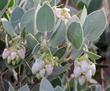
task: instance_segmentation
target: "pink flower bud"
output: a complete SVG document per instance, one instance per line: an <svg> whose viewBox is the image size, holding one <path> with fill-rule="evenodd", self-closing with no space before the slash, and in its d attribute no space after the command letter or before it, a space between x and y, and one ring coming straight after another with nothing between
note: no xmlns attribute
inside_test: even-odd
<svg viewBox="0 0 110 91"><path fill-rule="evenodd" d="M14 50L12 53L11 51L11 55L10 55L12 60L14 60L15 59L17 54L16 53Z"/></svg>
<svg viewBox="0 0 110 91"><path fill-rule="evenodd" d="M47 75L51 75L53 71L53 65L49 64L45 66L47 74Z"/></svg>
<svg viewBox="0 0 110 91"><path fill-rule="evenodd" d="M2 54L2 58L5 59L9 56L10 53L9 49L5 48Z"/></svg>
<svg viewBox="0 0 110 91"><path fill-rule="evenodd" d="M24 48L20 48L22 49L18 50L18 54L21 59L24 59L25 57L26 49Z"/></svg>

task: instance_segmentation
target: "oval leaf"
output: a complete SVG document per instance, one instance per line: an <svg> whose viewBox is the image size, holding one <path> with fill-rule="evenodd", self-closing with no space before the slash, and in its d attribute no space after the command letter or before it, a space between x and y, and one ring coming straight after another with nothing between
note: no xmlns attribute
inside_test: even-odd
<svg viewBox="0 0 110 91"><path fill-rule="evenodd" d="M54 91L54 89L50 82L45 78L43 78L40 84L40 91Z"/></svg>
<svg viewBox="0 0 110 91"><path fill-rule="evenodd" d="M35 17L35 9L31 9L29 10L25 13L21 19L21 29L22 31L25 27L25 31L28 33L36 34L37 32L37 30L35 28L35 21L34 23Z"/></svg>
<svg viewBox="0 0 110 91"><path fill-rule="evenodd" d="M39 32L43 32L48 31L48 32L52 30L54 26L55 20L54 14L52 8L48 5L45 3L39 10L37 13L36 21L37 27L39 31Z"/></svg>
<svg viewBox="0 0 110 91"><path fill-rule="evenodd" d="M65 21L60 20L62 21L58 21L58 23L56 25L55 30L51 37L50 42L52 47L57 47L63 43L65 39L66 33L66 26L64 22Z"/></svg>
<svg viewBox="0 0 110 91"><path fill-rule="evenodd" d="M84 27L84 35L88 40L93 41L97 40L101 35L104 31L106 26L106 17L104 12L102 8L101 10L94 11L94 12L88 15L85 21L84 25L83 29Z"/></svg>
<svg viewBox="0 0 110 91"><path fill-rule="evenodd" d="M81 46L83 42L83 30L80 23L76 22L74 22L70 24L67 31L67 35L68 39L76 49L79 49Z"/></svg>
<svg viewBox="0 0 110 91"><path fill-rule="evenodd" d="M2 23L4 28L9 35L13 36L17 35L16 34L10 22L11 21L9 21L4 18L2 18Z"/></svg>
<svg viewBox="0 0 110 91"><path fill-rule="evenodd" d="M17 27L15 26L20 22L22 17L24 13L23 9L19 7L16 7L13 11L11 15L11 20L13 27Z"/></svg>

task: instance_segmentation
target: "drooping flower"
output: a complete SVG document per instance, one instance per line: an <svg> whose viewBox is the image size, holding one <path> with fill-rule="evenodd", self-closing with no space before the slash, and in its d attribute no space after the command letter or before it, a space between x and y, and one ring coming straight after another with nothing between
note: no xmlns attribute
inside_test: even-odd
<svg viewBox="0 0 110 91"><path fill-rule="evenodd" d="M44 61L40 59L36 59L36 60L32 67L32 73L35 74L41 70L44 66Z"/></svg>
<svg viewBox="0 0 110 91"><path fill-rule="evenodd" d="M26 51L25 46L23 49L22 47L19 51L18 49L18 54L21 59L24 59L25 57Z"/></svg>
<svg viewBox="0 0 110 91"><path fill-rule="evenodd" d="M8 48L5 48L2 54L2 58L5 59L10 55L10 52Z"/></svg>
<svg viewBox="0 0 110 91"><path fill-rule="evenodd" d="M89 68L90 68L90 64L88 60L83 60L80 62L81 66L81 71L85 73L85 71L86 73Z"/></svg>
<svg viewBox="0 0 110 91"><path fill-rule="evenodd" d="M16 57L17 54L14 50L12 53L11 51L10 57L11 55L11 60L14 60Z"/></svg>
<svg viewBox="0 0 110 91"><path fill-rule="evenodd" d="M75 61L74 64L74 72L73 70L74 78L77 79L78 79L80 85L83 85L86 81L91 82L89 83L95 82L92 78L93 74L94 75L96 71L95 63L90 62L88 59L86 60L79 60L81 61L77 60Z"/></svg>

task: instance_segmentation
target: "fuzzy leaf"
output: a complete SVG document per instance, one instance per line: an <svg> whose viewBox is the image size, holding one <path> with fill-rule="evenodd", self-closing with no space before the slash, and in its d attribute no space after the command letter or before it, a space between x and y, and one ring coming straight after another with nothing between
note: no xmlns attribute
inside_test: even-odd
<svg viewBox="0 0 110 91"><path fill-rule="evenodd" d="M24 86L23 86L17 91L30 91L29 87L26 85Z"/></svg>
<svg viewBox="0 0 110 91"><path fill-rule="evenodd" d="M52 47L57 47L63 43L65 39L66 33L66 26L64 22L64 21L61 20L57 22L59 23L56 24L55 30L51 37L50 42Z"/></svg>
<svg viewBox="0 0 110 91"><path fill-rule="evenodd" d="M93 41L97 40L101 35L104 31L106 26L106 17L103 9L102 9L95 11L87 16L86 20L85 21L83 29L84 27L84 35L88 40Z"/></svg>
<svg viewBox="0 0 110 91"><path fill-rule="evenodd" d="M2 22L3 26L7 33L12 36L15 36L16 34L13 28L11 23L9 22L11 21L9 21L4 18L3 17Z"/></svg>
<svg viewBox="0 0 110 91"><path fill-rule="evenodd" d="M64 91L64 89L58 86L55 88L55 91Z"/></svg>
<svg viewBox="0 0 110 91"><path fill-rule="evenodd" d="M40 91L54 91L54 89L50 82L45 78L43 78L40 84Z"/></svg>
<svg viewBox="0 0 110 91"><path fill-rule="evenodd" d="M13 27L17 27L15 26L20 22L22 17L24 13L23 9L19 7L16 7L13 11L11 15L11 20Z"/></svg>
<svg viewBox="0 0 110 91"><path fill-rule="evenodd" d="M53 28L55 23L55 19L54 14L52 9L49 5L45 3L39 10L37 14L36 19L37 28L39 32L42 32L49 31L47 32L52 31Z"/></svg>
<svg viewBox="0 0 110 91"><path fill-rule="evenodd" d="M68 39L76 49L77 49L81 48L83 41L83 30L80 23L76 22L74 22L70 24L67 31L67 35Z"/></svg>
<svg viewBox="0 0 110 91"><path fill-rule="evenodd" d="M31 9L29 10L25 13L21 19L21 26L22 30L21 28L22 31L24 27L26 29L24 30L28 33L36 34L37 32L37 30L35 28L35 21L34 23L35 17L35 9Z"/></svg>

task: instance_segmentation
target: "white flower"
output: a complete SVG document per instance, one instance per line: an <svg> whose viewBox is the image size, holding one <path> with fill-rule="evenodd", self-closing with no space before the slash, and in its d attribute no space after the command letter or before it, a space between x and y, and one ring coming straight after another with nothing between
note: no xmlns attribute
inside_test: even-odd
<svg viewBox="0 0 110 91"><path fill-rule="evenodd" d="M65 21L67 21L71 16L69 12L70 10L67 8L54 8L54 12L57 17L64 20Z"/></svg>
<svg viewBox="0 0 110 91"><path fill-rule="evenodd" d="M26 47L22 48L19 50L18 49L18 54L21 59L24 59L25 57L26 49L24 48Z"/></svg>
<svg viewBox="0 0 110 91"><path fill-rule="evenodd" d="M10 53L12 54L10 55L12 60L14 60L16 57L17 53L14 51Z"/></svg>
<svg viewBox="0 0 110 91"><path fill-rule="evenodd" d="M87 71L87 73L85 75L87 79L87 80L91 79L92 75L92 71L91 70Z"/></svg>
<svg viewBox="0 0 110 91"><path fill-rule="evenodd" d="M32 73L35 74L39 71L39 64L35 62L32 66Z"/></svg>
<svg viewBox="0 0 110 91"><path fill-rule="evenodd" d="M51 75L53 71L53 65L49 64L45 66L45 67L47 74L47 75Z"/></svg>
<svg viewBox="0 0 110 91"><path fill-rule="evenodd" d="M2 58L5 59L10 55L10 53L9 49L5 48L2 54Z"/></svg>
<svg viewBox="0 0 110 91"><path fill-rule="evenodd" d="M40 69L39 75L40 73L40 77L44 77L46 71L44 70L46 69L42 69L41 71Z"/></svg>
<svg viewBox="0 0 110 91"><path fill-rule="evenodd" d="M61 8L55 8L55 14L59 19L61 16Z"/></svg>
<svg viewBox="0 0 110 91"><path fill-rule="evenodd" d="M32 69L32 73L35 74L39 71L40 71L40 68L41 70L44 66L44 62L40 59L36 59L36 62L33 64Z"/></svg>
<svg viewBox="0 0 110 91"><path fill-rule="evenodd" d="M84 76L80 76L78 80L80 85L83 85L84 84L86 80Z"/></svg>
<svg viewBox="0 0 110 91"><path fill-rule="evenodd" d="M76 78L80 76L81 74L81 68L79 66L75 66L74 69L74 77Z"/></svg>
<svg viewBox="0 0 110 91"><path fill-rule="evenodd" d="M84 72L84 73L88 71L90 67L90 63L86 60L82 60L80 63L82 72Z"/></svg>
<svg viewBox="0 0 110 91"><path fill-rule="evenodd" d="M94 75L96 71L96 67L94 63L92 63L91 67L92 75Z"/></svg>
<svg viewBox="0 0 110 91"><path fill-rule="evenodd" d="M88 60L79 60L81 61L77 60L74 62L74 77L78 79L80 85L82 85L87 81L91 83L96 83L96 81L92 79L92 76L95 74L96 70L95 64L91 62Z"/></svg>

